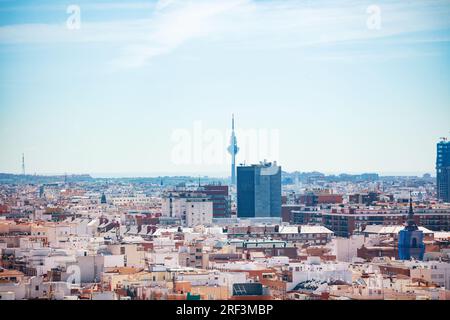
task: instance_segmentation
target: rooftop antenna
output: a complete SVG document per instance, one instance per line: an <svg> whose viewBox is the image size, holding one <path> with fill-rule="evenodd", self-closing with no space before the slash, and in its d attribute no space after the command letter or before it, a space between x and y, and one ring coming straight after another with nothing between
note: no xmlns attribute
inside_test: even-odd
<svg viewBox="0 0 450 320"><path fill-rule="evenodd" d="M22 153L22 175L25 175L25 162L24 153Z"/></svg>

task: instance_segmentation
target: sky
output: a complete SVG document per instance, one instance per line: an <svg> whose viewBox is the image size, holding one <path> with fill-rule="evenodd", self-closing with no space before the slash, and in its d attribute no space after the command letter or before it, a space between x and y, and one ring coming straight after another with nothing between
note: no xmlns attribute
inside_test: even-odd
<svg viewBox="0 0 450 320"><path fill-rule="evenodd" d="M407 1L251 0L208 0L88 1L0 0L0 172L21 173L21 155L25 153L25 170L30 174L88 173L94 175L156 175L197 174L229 176L230 155L225 152L229 142L231 115L235 116L237 141L240 148L237 163L253 163L262 159L275 160L286 171L319 171L327 173L352 173L411 174L434 173L436 144L441 137L450 135L450 0Z"/></svg>

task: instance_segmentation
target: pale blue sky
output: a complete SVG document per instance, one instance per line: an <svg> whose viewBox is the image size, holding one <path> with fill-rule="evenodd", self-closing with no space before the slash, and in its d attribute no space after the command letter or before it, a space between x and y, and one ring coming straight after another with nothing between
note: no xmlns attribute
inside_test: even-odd
<svg viewBox="0 0 450 320"><path fill-rule="evenodd" d="M27 173L217 174L226 175L229 169L228 158L221 164L174 164L171 158L174 142L170 139L175 129L192 130L195 121L201 121L204 128L225 130L229 127L231 114L235 113L237 126L244 129L274 129L279 131L280 141L278 162L288 171L412 173L434 172L435 144L441 136L450 134L450 1L340 1L296 0L90 1L0 0L0 172L21 172L21 154L25 152ZM66 27L67 5L77 4L81 10L81 29L71 31ZM380 29L367 28L367 8L372 5L380 7ZM246 161L242 149L237 162Z"/></svg>

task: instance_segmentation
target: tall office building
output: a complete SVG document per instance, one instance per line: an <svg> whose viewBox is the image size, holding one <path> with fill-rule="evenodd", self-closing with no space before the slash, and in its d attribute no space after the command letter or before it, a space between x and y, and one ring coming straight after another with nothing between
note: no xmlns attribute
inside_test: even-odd
<svg viewBox="0 0 450 320"><path fill-rule="evenodd" d="M281 217L281 167L277 166L276 162L272 163L268 163L264 161L257 165L241 166L237 166L237 217L242 218L269 217Z"/></svg>
<svg viewBox="0 0 450 320"><path fill-rule="evenodd" d="M446 202L450 202L450 142L444 137L437 145L437 158L436 162L437 186L437 196L439 200Z"/></svg>

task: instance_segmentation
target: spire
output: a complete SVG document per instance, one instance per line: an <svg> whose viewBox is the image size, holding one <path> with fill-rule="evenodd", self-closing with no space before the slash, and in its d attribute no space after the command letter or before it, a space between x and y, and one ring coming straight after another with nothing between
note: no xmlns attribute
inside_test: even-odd
<svg viewBox="0 0 450 320"><path fill-rule="evenodd" d="M100 203L102 204L106 204L107 203L106 198L106 196L104 192L102 194Z"/></svg>
<svg viewBox="0 0 450 320"><path fill-rule="evenodd" d="M234 114L232 114L232 131L234 131Z"/></svg>
<svg viewBox="0 0 450 320"><path fill-rule="evenodd" d="M409 230L418 230L418 228L414 220L414 214L412 200L412 194L410 190L409 208L406 228Z"/></svg>
<svg viewBox="0 0 450 320"><path fill-rule="evenodd" d="M410 191L409 207L409 211L408 216L410 218L412 218L414 213L413 210L412 199L412 195Z"/></svg>
<svg viewBox="0 0 450 320"><path fill-rule="evenodd" d="M425 247L423 241L423 233L418 227L414 220L414 214L412 200L412 195L410 191L409 208L406 225L404 229L399 231L398 238L398 252L400 260L406 260L415 259L422 260L424 255Z"/></svg>

